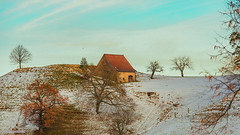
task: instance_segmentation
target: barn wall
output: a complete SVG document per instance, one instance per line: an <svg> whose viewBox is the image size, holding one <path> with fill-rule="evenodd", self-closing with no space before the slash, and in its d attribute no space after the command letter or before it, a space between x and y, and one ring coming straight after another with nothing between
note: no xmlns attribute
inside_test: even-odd
<svg viewBox="0 0 240 135"><path fill-rule="evenodd" d="M118 72L118 82L129 82L128 78L129 78L130 75L134 76L133 77L133 81L136 81L136 76L135 72Z"/></svg>
<svg viewBox="0 0 240 135"><path fill-rule="evenodd" d="M115 68L111 65L105 57L102 57L95 70L94 74L98 76L105 77L107 77L108 78L116 81L117 77L117 72Z"/></svg>

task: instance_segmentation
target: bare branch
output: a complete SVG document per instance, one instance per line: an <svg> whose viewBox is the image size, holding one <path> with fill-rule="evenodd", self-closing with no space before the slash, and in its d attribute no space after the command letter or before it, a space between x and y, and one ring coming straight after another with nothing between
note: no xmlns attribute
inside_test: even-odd
<svg viewBox="0 0 240 135"><path fill-rule="evenodd" d="M193 69L192 63L190 57L184 56L180 56L182 57L177 57L172 60L173 64L173 67L170 69L175 70L179 70L181 72L181 76L184 77L183 71L187 68L192 69Z"/></svg>
<svg viewBox="0 0 240 135"><path fill-rule="evenodd" d="M19 64L19 68L21 69L21 65L22 63L26 63L30 61L32 57L31 53L21 45L18 45L17 47L13 49L9 57L12 63L17 64Z"/></svg>
<svg viewBox="0 0 240 135"><path fill-rule="evenodd" d="M163 72L164 71L162 66L160 66L158 61L151 61L149 66L147 67L147 71L150 72L152 72L151 77L149 78L153 79L154 73L157 72Z"/></svg>

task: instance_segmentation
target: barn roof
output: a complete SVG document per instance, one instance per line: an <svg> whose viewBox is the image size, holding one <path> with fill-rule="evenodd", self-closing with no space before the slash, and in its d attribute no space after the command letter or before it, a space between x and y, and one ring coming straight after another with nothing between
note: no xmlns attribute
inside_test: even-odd
<svg viewBox="0 0 240 135"><path fill-rule="evenodd" d="M108 54L104 54L104 55L112 65L113 66L118 70L116 71L125 72L123 71L128 72L134 72L136 71L127 60L124 56L125 55L118 55Z"/></svg>

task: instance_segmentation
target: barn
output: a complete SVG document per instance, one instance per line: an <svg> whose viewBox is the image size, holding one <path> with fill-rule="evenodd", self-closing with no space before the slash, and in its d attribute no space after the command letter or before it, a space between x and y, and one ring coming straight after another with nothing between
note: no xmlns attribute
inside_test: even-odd
<svg viewBox="0 0 240 135"><path fill-rule="evenodd" d="M108 54L104 54L100 60L95 70L95 74L99 76L103 76L105 75L116 81L121 83L122 82L132 82L136 81L136 71L127 60L124 56L125 55Z"/></svg>

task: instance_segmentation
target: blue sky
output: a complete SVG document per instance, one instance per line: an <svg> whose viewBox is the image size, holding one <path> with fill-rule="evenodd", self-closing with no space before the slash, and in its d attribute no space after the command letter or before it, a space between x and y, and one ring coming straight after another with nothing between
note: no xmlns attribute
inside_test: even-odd
<svg viewBox="0 0 240 135"><path fill-rule="evenodd" d="M20 43L31 52L33 56L31 62L23 65L23 67L34 66L42 66L54 64L79 64L82 57L86 57L89 63L97 64L103 53L124 54L135 69L142 72L146 72L146 67L151 60L158 60L161 65L165 67L165 72L160 73L166 75L178 75L178 72L170 70L171 66L171 59L177 56L190 56L194 64L194 70L185 72L186 75L199 75L199 72L206 70L214 72L220 64L211 61L209 55L214 53L213 47L217 33L224 34L223 28L224 28L223 22L226 18L218 12L225 9L225 0L126 0L53 0L49 1L45 0L0 0L0 60L1 62L0 75L3 75L18 67L10 63L9 57L10 51Z"/></svg>

